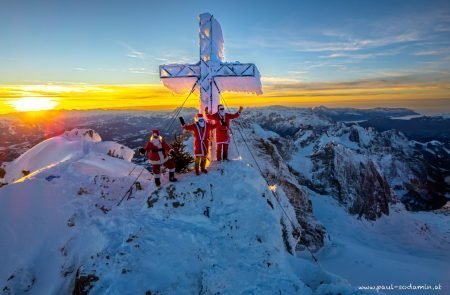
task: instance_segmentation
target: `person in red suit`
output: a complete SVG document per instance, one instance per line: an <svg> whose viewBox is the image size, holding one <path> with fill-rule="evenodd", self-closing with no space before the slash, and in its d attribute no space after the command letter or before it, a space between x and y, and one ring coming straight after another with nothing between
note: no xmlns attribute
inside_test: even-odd
<svg viewBox="0 0 450 295"><path fill-rule="evenodd" d="M206 162L209 150L210 140L212 130L217 127L215 126L217 125L206 122L206 121L202 114L196 114L196 122L189 124L185 124L183 117L179 117L183 129L192 132L194 135L194 143L195 165L195 171L197 175L200 175L200 171L204 173L208 172L206 168Z"/></svg>
<svg viewBox="0 0 450 295"><path fill-rule="evenodd" d="M228 148L230 141L230 120L238 118L243 109L241 105L237 113L232 114L225 111L224 106L220 104L216 113L212 114L208 114L208 107L205 108L205 112L207 120L213 120L217 126L216 131L216 138L217 148L216 153L217 161L228 161Z"/></svg>
<svg viewBox="0 0 450 295"><path fill-rule="evenodd" d="M151 163L155 181L155 184L158 188L161 184L160 178L161 170L161 166L164 165L169 171L169 182L176 182L177 180L175 177L175 164L173 158L175 154L173 149L171 145L166 142L160 135L158 130L152 130L152 134L150 138L145 147L140 149L140 153L144 155L147 154L149 158L149 162Z"/></svg>

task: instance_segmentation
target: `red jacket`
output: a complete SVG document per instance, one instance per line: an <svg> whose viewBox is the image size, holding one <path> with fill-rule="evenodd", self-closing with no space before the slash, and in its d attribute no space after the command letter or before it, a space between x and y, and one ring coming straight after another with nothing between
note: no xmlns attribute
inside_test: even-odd
<svg viewBox="0 0 450 295"><path fill-rule="evenodd" d="M149 141L146 145L144 149L145 149L149 157L149 162L153 165L161 165L165 163L169 158L168 157L169 153L172 149L171 145L170 145L163 140L161 136L158 138L156 144L153 141L153 136L152 136Z"/></svg>
<svg viewBox="0 0 450 295"><path fill-rule="evenodd" d="M213 114L206 114L206 118L209 120L213 120L217 126L216 131L216 140L217 144L224 143L228 144L230 141L230 135L229 130L230 122L231 120L239 117L240 113L238 111L234 114L229 113L225 113L224 117L221 117L219 113L217 112Z"/></svg>
<svg viewBox="0 0 450 295"><path fill-rule="evenodd" d="M209 151L210 139L212 130L217 127L215 126L217 125L205 122L205 127L201 127L196 123L188 124L183 126L184 129L193 132L194 136L194 152L195 156L207 156Z"/></svg>

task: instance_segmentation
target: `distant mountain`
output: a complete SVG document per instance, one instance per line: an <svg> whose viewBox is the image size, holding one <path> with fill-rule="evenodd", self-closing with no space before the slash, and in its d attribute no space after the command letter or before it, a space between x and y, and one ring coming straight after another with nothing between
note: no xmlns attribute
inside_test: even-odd
<svg viewBox="0 0 450 295"><path fill-rule="evenodd" d="M371 219L379 218L382 213L388 214L388 203L403 202L409 210L433 210L444 206L450 196L450 148L445 142L433 141L424 144L410 140L402 133L395 130L380 132L373 128L366 128L354 123L334 122L331 118L316 114L316 111L292 109L294 110L263 110L249 114L248 120L257 123L265 129L275 133L271 140L280 150L283 157L295 171L301 184L320 193L331 194L350 210L348 211ZM449 136L447 132L440 136Z"/></svg>
<svg viewBox="0 0 450 295"><path fill-rule="evenodd" d="M359 113L360 110L306 109L273 107L246 109L238 121L232 123L231 162L222 164L212 163L208 176L179 175L180 182L155 189L144 158L133 155L135 148L146 143L151 129L160 129L168 141L181 131L173 112L75 112L38 124L26 119L0 118L1 152L5 161L0 171L0 235L0 252L7 258L0 268L0 288L5 294L30 293L142 293L233 294L245 292L263 294L283 293L290 294L362 294L368 282L377 285L390 281L400 284L423 281L432 284L445 283L449 248L450 143L435 139L424 142L411 139L406 133L390 128L384 130L353 121L337 120L341 111ZM396 121L390 117L416 116L407 110L374 109L360 112L378 114L379 119ZM195 109L181 111L187 122L193 119ZM435 129L444 130L445 120L435 119ZM142 170L139 188L132 183ZM192 150L192 142L188 134L185 138L188 149ZM320 266L311 259L310 250L319 261ZM123 195L126 199L121 206L116 206ZM131 195L125 194L131 185ZM416 122L414 118L402 122Z"/></svg>
<svg viewBox="0 0 450 295"><path fill-rule="evenodd" d="M328 108L323 106L312 108L313 113L318 114L316 115L327 117L337 122L344 121L363 121L380 118L400 117L409 116L419 115L419 114L411 110L403 108L378 108L366 109L344 108Z"/></svg>
<svg viewBox="0 0 450 295"><path fill-rule="evenodd" d="M366 127L372 127L381 132L394 129L401 132L411 139L425 143L430 141L437 140L450 145L450 118L436 117L428 117L424 116L422 117L412 118L407 120L382 117L374 118L368 120L360 123L361 126Z"/></svg>

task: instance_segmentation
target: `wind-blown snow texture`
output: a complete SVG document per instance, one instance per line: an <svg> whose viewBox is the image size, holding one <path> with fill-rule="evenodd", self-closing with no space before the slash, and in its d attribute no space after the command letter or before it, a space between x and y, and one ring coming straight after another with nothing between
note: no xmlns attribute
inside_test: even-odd
<svg viewBox="0 0 450 295"><path fill-rule="evenodd" d="M448 204L442 207L447 192L445 162L448 157L447 144L436 141L419 143L394 130L382 132L353 123L337 122L322 113L330 110L308 110L273 108L247 111L239 120L241 125L234 123L231 150L234 160L221 166L213 163L207 176L181 175L177 184L169 185L163 176L164 188L156 190L147 171L143 172L141 182L143 190L136 192L118 208L117 203L142 169L129 162L132 151L116 143L94 142L89 138L78 138L78 146L89 146L81 152L63 148L64 152L53 153L54 145L46 144L42 152L32 149L25 154L30 160L6 163L6 174L27 169L31 171L24 181L0 187L0 253L5 253L6 261L0 268L0 288L6 293L63 293L83 289L95 294L111 293L206 294L277 294L355 294L359 285L414 284L443 284L443 294L449 290L449 274L446 261L450 261L450 229ZM302 234L297 246L291 234L291 224L268 189L259 169L276 188L281 204L295 224L300 226ZM37 154L49 160L32 168L26 166ZM306 247L316 252L322 268L312 261ZM117 158L106 155L117 155L117 151L125 151ZM296 248L295 256L288 253ZM65 155L56 159L52 155Z"/></svg>
<svg viewBox="0 0 450 295"><path fill-rule="evenodd" d="M54 145L37 146L26 153L31 162L36 155L49 159L55 154L55 159L47 162L56 164L41 170L21 182L4 186L0 192L0 227L2 262L0 270L0 285L4 294L17 294L25 292L32 294L68 293L72 291L89 290L91 294L124 293L142 294L148 291L160 294L212 294L218 292L222 294L272 294L280 292L284 294L326 294L337 292L351 293L353 289L345 280L325 272L306 259L297 258L288 253L287 247L295 247L290 225L270 194L263 179L255 169L241 160L232 161L221 167L212 165L210 174L199 177L192 175L180 175L180 182L156 190L148 172L144 171L140 179L142 190L135 192L130 199L117 206L119 200L141 170L128 161L91 150L81 154L77 151L68 152L64 161L60 161ZM279 190L280 201L294 220L295 214L282 190ZM93 142L90 136L76 139L81 146ZM53 138L57 143L66 137ZM283 235L283 226L287 228L287 234Z"/></svg>

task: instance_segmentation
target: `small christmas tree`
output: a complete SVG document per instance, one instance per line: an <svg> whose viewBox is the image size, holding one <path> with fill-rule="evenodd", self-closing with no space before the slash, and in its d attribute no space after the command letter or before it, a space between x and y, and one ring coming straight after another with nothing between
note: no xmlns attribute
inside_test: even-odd
<svg viewBox="0 0 450 295"><path fill-rule="evenodd" d="M176 165L176 172L179 173L184 173L189 172L189 165L194 162L194 159L189 152L186 151L186 146L184 143L184 136L182 135L175 135L174 137L174 141L172 144L173 150L174 148L175 154L174 161Z"/></svg>

